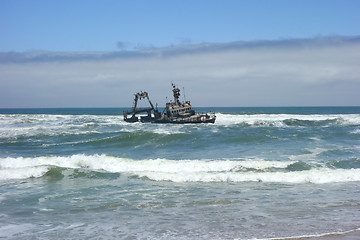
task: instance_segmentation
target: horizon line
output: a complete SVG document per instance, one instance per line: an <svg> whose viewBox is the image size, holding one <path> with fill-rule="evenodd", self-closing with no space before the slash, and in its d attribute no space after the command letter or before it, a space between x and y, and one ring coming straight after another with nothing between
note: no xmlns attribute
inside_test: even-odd
<svg viewBox="0 0 360 240"><path fill-rule="evenodd" d="M345 106L347 105L331 106L319 106L315 105L317 106L202 106L192 107L195 108L326 108L341 107L339 108L346 107L360 107L360 105L351 105ZM12 109L115 109L130 108L134 108L132 107L0 107L1 110ZM158 108L165 108L165 106L158 106Z"/></svg>

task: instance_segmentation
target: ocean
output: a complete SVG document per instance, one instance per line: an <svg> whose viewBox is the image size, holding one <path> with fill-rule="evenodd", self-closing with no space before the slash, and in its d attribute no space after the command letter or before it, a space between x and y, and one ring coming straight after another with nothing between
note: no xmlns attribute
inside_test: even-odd
<svg viewBox="0 0 360 240"><path fill-rule="evenodd" d="M182 125L123 122L122 108L68 109L0 109L0 239L360 239L360 107L271 107L265 108L196 108L197 112L215 111L217 118L215 124L190 124Z"/></svg>

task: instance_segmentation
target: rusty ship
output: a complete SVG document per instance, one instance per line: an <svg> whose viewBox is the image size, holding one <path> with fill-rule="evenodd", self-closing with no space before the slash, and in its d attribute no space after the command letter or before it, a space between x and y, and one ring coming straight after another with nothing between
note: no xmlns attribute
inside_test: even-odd
<svg viewBox="0 0 360 240"><path fill-rule="evenodd" d="M156 106L155 108L151 101L147 92L140 92L135 94L134 105L132 109L123 112L124 117L124 121L132 123L137 122L166 123L178 124L215 123L216 117L215 113L196 113L192 106L191 101L180 101L180 89L176 87L176 85L172 83L172 89L174 101L168 101L164 109L161 113ZM146 108L137 108L138 101L143 99L147 99L149 103L150 107ZM138 114L145 114L145 115L138 116Z"/></svg>

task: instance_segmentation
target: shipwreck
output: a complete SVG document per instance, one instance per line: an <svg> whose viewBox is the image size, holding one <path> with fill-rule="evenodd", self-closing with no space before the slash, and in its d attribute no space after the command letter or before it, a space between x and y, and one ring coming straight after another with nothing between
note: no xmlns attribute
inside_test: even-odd
<svg viewBox="0 0 360 240"><path fill-rule="evenodd" d="M156 105L156 108L151 101L147 92L140 92L135 94L134 105L132 109L123 112L124 117L124 121L132 123L137 122L166 123L180 124L197 123L215 123L216 118L215 113L196 113L192 106L191 101L185 101L181 102L179 99L180 95L180 89L173 84L172 85L173 89L172 89L174 100L167 102L165 108L161 113L158 109ZM137 108L138 100L146 99L149 103L150 106L147 108Z"/></svg>

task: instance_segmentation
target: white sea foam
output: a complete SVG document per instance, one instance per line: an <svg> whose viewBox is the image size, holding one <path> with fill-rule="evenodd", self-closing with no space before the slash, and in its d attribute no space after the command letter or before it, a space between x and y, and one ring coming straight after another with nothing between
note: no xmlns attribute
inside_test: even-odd
<svg viewBox="0 0 360 240"><path fill-rule="evenodd" d="M17 179L43 176L48 170L52 166L77 169L89 169L95 171L101 171L125 173L141 177L145 177L151 180L158 181L187 182L264 182L287 183L323 183L360 181L360 169L339 169L317 168L304 171L294 171L290 172L285 169L295 161L268 161L259 159L239 160L235 159L223 160L176 160L158 159L136 160L103 155L73 155L67 157L53 156L55 157L13 158L9 157L0 159L0 167L1 175L0 180L13 179Z"/></svg>
<svg viewBox="0 0 360 240"><path fill-rule="evenodd" d="M12 115L2 114L0 117L0 137L17 137L21 136L30 137L38 135L45 134L49 136L64 135L70 134L75 135L94 133L99 133L96 128L98 126L110 126L117 125L120 127L124 125L124 123L121 116L74 115L48 115L44 114L34 115L18 114Z"/></svg>
<svg viewBox="0 0 360 240"><path fill-rule="evenodd" d="M166 135L177 134L179 134L184 133L178 129L180 128L157 128L153 130L154 133Z"/></svg>
<svg viewBox="0 0 360 240"><path fill-rule="evenodd" d="M268 126L283 127L287 125L283 122L286 120L316 121L320 121L337 120L337 124L350 125L360 125L360 114L315 114L311 115L289 114L255 114L251 115L243 114L245 115L237 114L229 114L217 113L216 125L221 125L245 124L252 125L263 125Z"/></svg>
<svg viewBox="0 0 360 240"><path fill-rule="evenodd" d="M311 160L315 161L317 157L317 155L321 153L329 150L330 149L322 148L316 148L312 149L306 148L308 149L302 149L309 153L307 153L298 155L289 155L288 158L293 161L307 161Z"/></svg>
<svg viewBox="0 0 360 240"><path fill-rule="evenodd" d="M99 134L107 132L115 133L128 132L130 133L142 131L147 132L152 132L157 134L166 135L185 133L183 126L173 125L168 125L133 123L126 123L121 116L93 115L49 115L45 114L33 115L20 114L10 115L2 114L0 117L0 138L15 139L19 137L51 136L66 135L78 135ZM360 125L360 114L335 114L321 115L317 114L311 115L287 114L255 114L251 115L243 114L229 114L217 113L217 119L214 125L206 125L206 127L211 127L209 131L218 132L217 126L230 126L238 124L245 124L251 126L289 127L287 120L314 121L332 121L334 122L324 123L324 127L330 124L351 125ZM358 130L353 130L351 134L358 134ZM204 127L203 125L200 126L191 126L195 128Z"/></svg>
<svg viewBox="0 0 360 240"><path fill-rule="evenodd" d="M11 224L0 226L0 238L4 238L6 239L11 238L16 236L20 233L24 232L30 229L34 228L35 225L28 223L24 223L26 224Z"/></svg>
<svg viewBox="0 0 360 240"><path fill-rule="evenodd" d="M356 129L352 131L349 133L356 134L360 134L360 129Z"/></svg>
<svg viewBox="0 0 360 240"><path fill-rule="evenodd" d="M54 166L68 168L87 168L95 170L104 170L112 172L136 172L147 171L172 173L181 172L213 172L234 171L240 168L248 168L260 170L264 170L270 168L285 168L295 162L290 161L286 162L274 161L267 161L259 159L242 161L237 159L231 160L176 160L158 159L136 160L125 158L121 158L104 155L87 155L80 154L76 155L62 157L60 156L52 156L28 158L21 157L15 158L10 157L4 158L0 158L0 169L8 169L43 166Z"/></svg>
<svg viewBox="0 0 360 240"><path fill-rule="evenodd" d="M196 173L177 173L179 174L163 173L145 172L137 174L141 177L146 177L152 180L159 181L188 182L258 182L281 183L314 183L318 184L338 182L345 182L360 181L360 169L348 169L350 170L342 169L314 169L312 170L289 172L231 172L223 173L219 172L213 173L206 172Z"/></svg>
<svg viewBox="0 0 360 240"><path fill-rule="evenodd" d="M31 177L37 178L43 176L49 169L49 167L43 166L34 166L32 167L22 167L18 168L4 169L0 168L0 180L18 179L22 179L33 178Z"/></svg>
<svg viewBox="0 0 360 240"><path fill-rule="evenodd" d="M115 133L128 132L130 133L142 131L147 132L152 132L157 134L166 135L184 133L182 130L182 126L176 125L166 125L135 123L128 123L124 121L122 116L92 115L46 115L42 114L38 115L21 115L23 114L9 115L4 114L0 116L0 137L5 138L30 137L41 135L51 136L66 135L76 135L97 134L107 132Z"/></svg>
<svg viewBox="0 0 360 240"><path fill-rule="evenodd" d="M337 239L342 238L340 239L345 239L346 235L348 235L353 233L357 234L356 233L360 231L360 228L357 229L346 231L333 232L317 234L303 235L299 236L283 237L265 238L257 239L259 238L254 238L251 240L274 240L301 239L309 239L320 238L328 237L332 239ZM351 237L351 238L348 239L356 239Z"/></svg>
<svg viewBox="0 0 360 240"><path fill-rule="evenodd" d="M67 134L85 134L89 132L97 132L96 126L102 127L111 126L119 127L119 131L129 132L144 131L152 131L155 133L164 134L181 133L181 127L159 127L149 126L153 124L129 123L124 122L122 116L94 115L62 115L40 114L36 115L16 114L0 114L0 132L2 137L34 136L43 133L48 135ZM228 126L236 124L247 124L251 126L266 126L283 127L287 126L285 120L315 121L336 121L330 124L352 125L360 125L360 114L314 114L310 115L292 114L232 114L216 113L217 117L215 126Z"/></svg>

